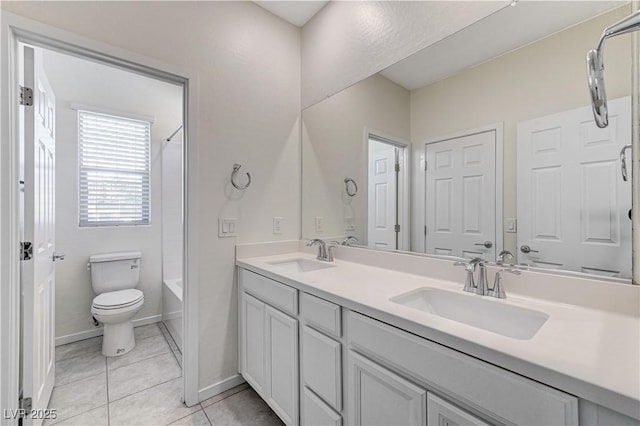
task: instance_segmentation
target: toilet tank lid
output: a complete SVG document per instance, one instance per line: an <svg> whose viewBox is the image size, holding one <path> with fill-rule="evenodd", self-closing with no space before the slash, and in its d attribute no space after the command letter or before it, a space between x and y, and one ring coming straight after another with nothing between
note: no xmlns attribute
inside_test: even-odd
<svg viewBox="0 0 640 426"><path fill-rule="evenodd" d="M95 263L112 261L125 260L129 260L140 259L142 256L142 252L132 251L130 252L119 252L109 253L97 254L90 256L89 261L91 263Z"/></svg>

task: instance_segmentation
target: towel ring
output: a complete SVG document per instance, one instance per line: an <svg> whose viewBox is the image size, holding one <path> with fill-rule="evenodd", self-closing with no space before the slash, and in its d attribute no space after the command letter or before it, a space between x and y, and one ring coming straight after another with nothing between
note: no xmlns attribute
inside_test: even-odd
<svg viewBox="0 0 640 426"><path fill-rule="evenodd" d="M241 167L241 165L239 164L234 164L232 173L231 174L231 183L235 188L239 190L243 190L249 187L251 183L251 177L250 173L246 173L248 179L247 183L243 185L236 183L235 179L237 174Z"/></svg>
<svg viewBox="0 0 640 426"><path fill-rule="evenodd" d="M344 180L345 184L346 192L348 196L352 197L356 195L358 191L358 187L357 184L354 179L350 178L345 178ZM353 190L350 190L350 182L353 186Z"/></svg>

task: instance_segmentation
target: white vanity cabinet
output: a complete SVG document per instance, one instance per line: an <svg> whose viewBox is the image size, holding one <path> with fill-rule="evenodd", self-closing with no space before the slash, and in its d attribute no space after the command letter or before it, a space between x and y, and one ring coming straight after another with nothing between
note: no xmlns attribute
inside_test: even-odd
<svg viewBox="0 0 640 426"><path fill-rule="evenodd" d="M240 372L245 379L271 407L287 425L299 425L298 367L298 322L296 318L297 312L297 290L249 271L240 269Z"/></svg>
<svg viewBox="0 0 640 426"><path fill-rule="evenodd" d="M371 318L352 311L347 311L345 329L348 337L349 357L349 390L347 411L352 424L363 424L382 415L385 411L396 410L402 424L454 425L459 424L511 424L578 425L578 401L576 397L507 371ZM434 396L425 407L427 391ZM363 389L372 386L376 391ZM371 414L363 414L366 410L372 410ZM378 392L372 398L370 392Z"/></svg>

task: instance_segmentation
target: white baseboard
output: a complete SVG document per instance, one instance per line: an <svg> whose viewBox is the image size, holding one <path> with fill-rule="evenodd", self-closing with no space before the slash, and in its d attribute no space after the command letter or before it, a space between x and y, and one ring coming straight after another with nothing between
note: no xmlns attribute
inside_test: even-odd
<svg viewBox="0 0 640 426"><path fill-rule="evenodd" d="M93 329L58 337L56 336L55 345L58 346L95 337L103 335L103 327L101 326ZM144 318L134 319L133 322L134 327L146 325L162 321L162 315L154 315Z"/></svg>
<svg viewBox="0 0 640 426"><path fill-rule="evenodd" d="M219 382L199 390L198 395L199 402L203 402L203 401L226 391L232 388L244 383L245 381L240 374L237 374Z"/></svg>

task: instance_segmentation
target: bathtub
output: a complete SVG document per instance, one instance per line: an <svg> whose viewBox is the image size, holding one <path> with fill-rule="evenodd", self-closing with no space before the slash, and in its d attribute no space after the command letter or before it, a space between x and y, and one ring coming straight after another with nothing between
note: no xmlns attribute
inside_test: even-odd
<svg viewBox="0 0 640 426"><path fill-rule="evenodd" d="M181 279L165 279L163 282L163 311L162 320L167 329L176 343L181 353L182 351L182 329L183 307L182 297L183 293L183 284Z"/></svg>

